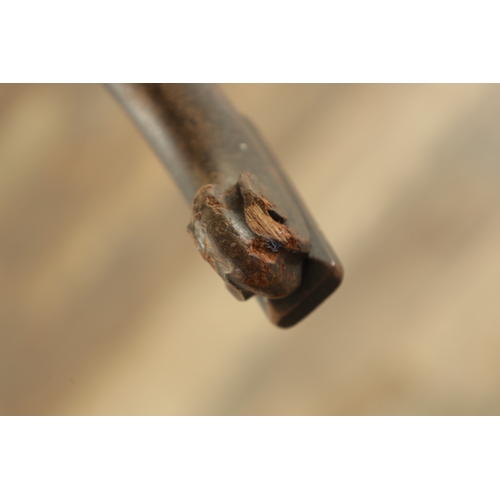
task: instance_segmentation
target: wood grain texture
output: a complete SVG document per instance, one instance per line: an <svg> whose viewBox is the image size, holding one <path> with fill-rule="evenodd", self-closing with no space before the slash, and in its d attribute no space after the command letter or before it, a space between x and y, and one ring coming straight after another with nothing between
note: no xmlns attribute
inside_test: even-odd
<svg viewBox="0 0 500 500"><path fill-rule="evenodd" d="M226 291L219 277L200 257L186 231L190 211L173 182L117 104L99 85L0 85L0 414L499 414L500 401L500 85L222 85L232 102L254 121L281 162L345 266L346 279L338 291L298 327L283 332L269 324L254 299L240 304Z"/></svg>

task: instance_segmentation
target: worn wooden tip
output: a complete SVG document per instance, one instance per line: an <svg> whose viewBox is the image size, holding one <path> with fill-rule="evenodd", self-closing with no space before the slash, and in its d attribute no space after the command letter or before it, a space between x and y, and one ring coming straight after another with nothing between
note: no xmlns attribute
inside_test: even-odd
<svg viewBox="0 0 500 500"><path fill-rule="evenodd" d="M274 299L286 297L294 292L300 285L302 277L302 265L309 248L309 243L305 236L297 234L293 228L287 225L287 215L270 200L267 192L254 175L245 172L240 175L236 184L226 189L215 185L206 185L199 190L193 202L192 218L188 228L194 239L202 256L216 271L229 286L232 293L241 300L245 300L254 294Z"/></svg>

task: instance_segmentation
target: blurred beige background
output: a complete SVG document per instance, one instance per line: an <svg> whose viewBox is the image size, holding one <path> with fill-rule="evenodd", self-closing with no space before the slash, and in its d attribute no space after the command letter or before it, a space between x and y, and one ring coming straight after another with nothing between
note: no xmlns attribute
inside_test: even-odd
<svg viewBox="0 0 500 500"><path fill-rule="evenodd" d="M340 289L308 318L290 331L270 326L255 300L239 304L225 289L219 278L198 254L186 231L190 211L172 180L112 97L100 85L1 85L0 90L0 414L16 414L499 414L500 406L500 85L222 85L233 104L254 121L293 181L346 268L346 278Z"/></svg>

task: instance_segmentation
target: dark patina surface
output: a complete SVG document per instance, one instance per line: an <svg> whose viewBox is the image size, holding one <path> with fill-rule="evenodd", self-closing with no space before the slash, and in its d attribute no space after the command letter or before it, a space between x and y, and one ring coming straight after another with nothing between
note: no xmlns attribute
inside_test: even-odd
<svg viewBox="0 0 500 500"><path fill-rule="evenodd" d="M272 322L283 327L292 326L306 316L337 288L343 278L343 270L338 260L277 163L249 121L237 113L216 86L207 84L110 84L110 89L138 126L175 179L193 209L189 229L203 258L218 272L231 292L242 301L255 294Z"/></svg>

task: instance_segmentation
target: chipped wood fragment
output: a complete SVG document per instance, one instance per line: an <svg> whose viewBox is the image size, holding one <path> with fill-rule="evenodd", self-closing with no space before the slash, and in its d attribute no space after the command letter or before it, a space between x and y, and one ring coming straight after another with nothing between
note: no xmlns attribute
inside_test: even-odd
<svg viewBox="0 0 500 500"><path fill-rule="evenodd" d="M297 234L287 223L287 215L271 201L263 185L251 174L245 172L240 175L236 184L226 189L213 185L203 186L198 192L193 203L192 219L188 228L197 243L201 255L222 277L234 295L244 301L254 294L274 298L281 298L287 296L297 289L301 282L302 264L309 248L309 242Z"/></svg>

